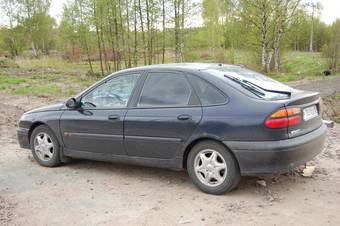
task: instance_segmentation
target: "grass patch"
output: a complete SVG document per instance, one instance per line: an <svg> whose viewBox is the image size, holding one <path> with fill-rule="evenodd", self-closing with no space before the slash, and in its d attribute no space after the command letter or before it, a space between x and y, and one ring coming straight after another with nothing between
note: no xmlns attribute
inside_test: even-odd
<svg viewBox="0 0 340 226"><path fill-rule="evenodd" d="M0 90L4 90L11 89L13 87L26 82L27 80L27 79L19 77L10 77L2 75L0 75Z"/></svg>
<svg viewBox="0 0 340 226"><path fill-rule="evenodd" d="M291 74L269 74L269 76L276 80L284 83L298 80L303 79L303 77L302 76L298 76Z"/></svg>
<svg viewBox="0 0 340 226"><path fill-rule="evenodd" d="M59 93L61 92L61 88L55 85L39 85L39 86L21 87L17 88L14 92L16 94L24 95L31 94L36 94L34 95L41 94L54 94Z"/></svg>
<svg viewBox="0 0 340 226"><path fill-rule="evenodd" d="M28 80L26 78L18 77L12 77L0 75L0 84L3 85L15 85L19 84L24 83Z"/></svg>
<svg viewBox="0 0 340 226"><path fill-rule="evenodd" d="M322 76L324 71L327 69L327 59L323 57L321 53L299 52L287 52L283 55L282 60L282 72L291 75L307 77L312 76Z"/></svg>
<svg viewBox="0 0 340 226"><path fill-rule="evenodd" d="M7 75L0 75L0 91L2 91L19 95L40 95L40 94L65 96L73 96L86 88L94 83L99 79L95 78L86 78L78 76L71 76L63 74L32 74L34 75L24 77Z"/></svg>
<svg viewBox="0 0 340 226"><path fill-rule="evenodd" d="M65 96L73 96L91 85L102 77L86 76L89 69L89 64L85 61L71 62L58 58L42 57L38 59L30 59L18 58L15 63L19 65L19 68L0 68L0 90L22 95L31 94L47 94ZM319 78L323 76L323 72L327 67L327 59L323 57L321 53L298 52L286 52L282 54L281 67L281 72L277 73L272 72L267 75L281 82L288 82L306 78L311 79ZM185 56L186 61L199 62L217 62L239 64L245 65L249 68L257 71L261 71L259 64L259 57L256 52L247 50L217 49L213 55L211 51L195 49L197 50L188 51ZM165 60L168 63L174 62L174 54L168 53ZM99 61L94 61L93 66L95 73L100 71L100 65ZM122 67L124 67L124 62L122 62ZM114 62L110 62L111 66ZM336 98L340 98L338 94Z"/></svg>
<svg viewBox="0 0 340 226"><path fill-rule="evenodd" d="M336 92L335 98L338 100L340 100L340 92Z"/></svg>

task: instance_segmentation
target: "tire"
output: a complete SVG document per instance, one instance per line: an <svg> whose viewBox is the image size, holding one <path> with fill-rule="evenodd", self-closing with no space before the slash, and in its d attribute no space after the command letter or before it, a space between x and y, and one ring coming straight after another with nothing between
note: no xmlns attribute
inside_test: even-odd
<svg viewBox="0 0 340 226"><path fill-rule="evenodd" d="M187 161L187 170L190 177L193 183L201 190L206 193L217 195L221 195L234 189L239 183L241 177L239 168L238 164L233 156L225 146L217 142L213 141L204 141L195 145L191 150L188 156Z"/></svg>
<svg viewBox="0 0 340 226"><path fill-rule="evenodd" d="M41 125L37 127L33 130L33 131L30 138L30 142L32 153L34 158L41 166L50 167L55 167L59 165L60 165L61 161L60 160L60 146L58 141L56 137L52 131L46 126L45 125Z"/></svg>

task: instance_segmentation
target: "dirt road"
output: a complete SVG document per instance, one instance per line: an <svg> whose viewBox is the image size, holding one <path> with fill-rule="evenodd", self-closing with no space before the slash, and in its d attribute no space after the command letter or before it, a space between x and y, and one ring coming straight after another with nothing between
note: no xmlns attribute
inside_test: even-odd
<svg viewBox="0 0 340 226"><path fill-rule="evenodd" d="M1 99L0 108L0 225L188 225L340 225L340 128L339 124L329 131L325 150L316 159L308 164L317 166L312 178L303 178L297 170L285 175L273 175L264 177L266 187L257 183L258 177L249 177L243 178L238 189L222 196L213 196L202 193L193 186L185 172L176 172L165 170L106 163L78 160L64 166L50 169L38 166L33 160L30 152L19 148L15 137L15 125L18 118L23 112L32 108L57 101L55 98L27 97L20 98L0 92ZM331 82L327 80L323 87L322 82L305 81L293 85L298 87L302 85L306 88L326 90L328 84L339 84L334 89L340 89L340 80L336 78ZM308 82L313 85L305 87Z"/></svg>

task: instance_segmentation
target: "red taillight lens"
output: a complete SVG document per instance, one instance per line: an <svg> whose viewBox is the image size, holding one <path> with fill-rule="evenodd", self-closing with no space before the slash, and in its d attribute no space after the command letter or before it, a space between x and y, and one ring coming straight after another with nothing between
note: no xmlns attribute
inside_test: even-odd
<svg viewBox="0 0 340 226"><path fill-rule="evenodd" d="M288 118L279 118L275 119L267 119L265 123L265 125L269 128L281 128L288 127Z"/></svg>
<svg viewBox="0 0 340 226"><path fill-rule="evenodd" d="M300 115L301 113L301 109L299 108L283 108L285 109L281 109L275 112L271 115L268 118L265 122L266 127L274 129L279 128L283 128L288 127L299 124L302 120Z"/></svg>
<svg viewBox="0 0 340 226"><path fill-rule="evenodd" d="M288 127L295 125L300 124L302 120L301 117L302 116L292 116L294 117L289 117L288 120Z"/></svg>

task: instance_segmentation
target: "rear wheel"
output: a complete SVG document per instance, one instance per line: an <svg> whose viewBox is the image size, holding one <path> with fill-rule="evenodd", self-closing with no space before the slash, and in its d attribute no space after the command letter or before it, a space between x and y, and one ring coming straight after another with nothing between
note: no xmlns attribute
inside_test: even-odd
<svg viewBox="0 0 340 226"><path fill-rule="evenodd" d="M222 194L226 192L230 191L237 186L240 180L240 173L238 165L234 158L224 145L213 141L204 141L194 146L190 152L187 161L187 167L188 173L192 180L195 185L203 191L207 193L218 195Z"/></svg>
<svg viewBox="0 0 340 226"><path fill-rule="evenodd" d="M54 167L60 165L60 148L59 143L56 137L52 131L46 126L44 125L40 125L33 130L30 141L32 153L34 158L40 165L48 167Z"/></svg>

